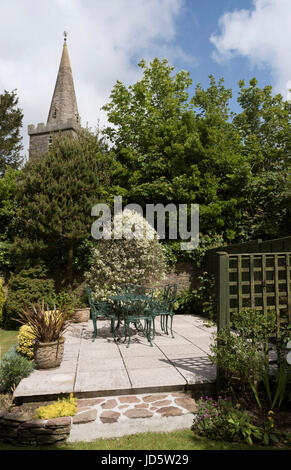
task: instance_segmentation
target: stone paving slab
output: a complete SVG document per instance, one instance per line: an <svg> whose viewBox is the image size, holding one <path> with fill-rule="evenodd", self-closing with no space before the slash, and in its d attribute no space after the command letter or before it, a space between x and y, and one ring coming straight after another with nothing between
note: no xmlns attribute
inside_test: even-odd
<svg viewBox="0 0 291 470"><path fill-rule="evenodd" d="M166 387L173 386L174 390L177 386L181 386L181 390L187 384L183 376L179 373L175 367L158 367L160 368L152 369L148 368L134 369L129 370L129 375L131 383L133 388L152 388L164 386Z"/></svg>
<svg viewBox="0 0 291 470"><path fill-rule="evenodd" d="M189 393L162 393L130 395L101 397L97 399L78 399L78 413L74 416L70 435L68 439L69 442L83 441L92 441L99 438L119 437L124 435L140 433L149 431L156 432L166 431L167 432L179 429L190 428L193 422L194 415L197 409L195 401Z"/></svg>
<svg viewBox="0 0 291 470"><path fill-rule="evenodd" d="M152 356L148 358L147 357L145 361L143 357L125 357L123 358L124 364L130 375L130 370L135 369L147 369L166 368L164 367L172 368L172 364L170 360L167 359L163 356Z"/></svg>
<svg viewBox="0 0 291 470"><path fill-rule="evenodd" d="M214 383L216 375L215 368L211 365L208 358L209 348L214 327L208 328L203 319L198 317L181 315L174 318L173 330L175 338L165 335L160 329L159 322L156 322L157 333L152 348L142 333L133 334L130 346L122 342L115 343L110 333L110 321L98 321L98 337L92 342L93 325L91 319L88 323L72 324L66 335L64 358L59 368L44 371L36 370L27 378L22 380L14 392L14 398L18 401L36 401L39 397L49 399L57 394L74 393L79 397L87 397L129 394L150 391L155 392L163 390L185 390L190 387L206 383Z"/></svg>
<svg viewBox="0 0 291 470"><path fill-rule="evenodd" d="M99 392L110 391L112 395L112 393L116 391L122 392L123 391L130 393L131 386L126 369L115 370L100 370L93 373L92 372L78 372L73 392L80 395L80 393Z"/></svg>

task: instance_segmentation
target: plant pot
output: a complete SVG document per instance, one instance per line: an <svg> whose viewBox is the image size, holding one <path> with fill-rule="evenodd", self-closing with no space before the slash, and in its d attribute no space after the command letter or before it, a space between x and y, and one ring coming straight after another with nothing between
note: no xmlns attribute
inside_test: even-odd
<svg viewBox="0 0 291 470"><path fill-rule="evenodd" d="M72 317L72 321L75 323L83 322L87 322L89 320L90 316L90 309L89 307L87 308L83 308L75 309L74 313Z"/></svg>
<svg viewBox="0 0 291 470"><path fill-rule="evenodd" d="M46 343L39 342L35 344L34 357L35 362L37 365L38 369L47 369L59 367L62 361L63 356L64 352L64 346L65 338L61 337L58 341Z"/></svg>

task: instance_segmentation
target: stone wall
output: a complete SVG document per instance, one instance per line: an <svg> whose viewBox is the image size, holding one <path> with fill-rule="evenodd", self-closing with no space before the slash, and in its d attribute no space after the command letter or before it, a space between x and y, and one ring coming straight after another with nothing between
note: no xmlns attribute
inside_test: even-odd
<svg viewBox="0 0 291 470"><path fill-rule="evenodd" d="M37 133L30 134L29 155L30 159L31 158L43 155L48 151L49 145L49 140L51 133L47 132L49 133L45 133L35 134ZM72 136L76 136L76 132L73 130L69 129L67 130L62 130L63 135L64 134L68 134Z"/></svg>
<svg viewBox="0 0 291 470"><path fill-rule="evenodd" d="M134 434L140 432L141 426L145 429L158 431L188 428L192 425L193 417L197 410L197 405L190 392L173 392L152 393L136 395L109 396L105 397L77 399L77 412L74 416L50 419L48 420L32 419L33 411L19 407L9 411L0 411L0 441L15 445L29 445L38 446L54 444L63 441L73 442L85 440L93 440L106 437L119 437L125 434Z"/></svg>
<svg viewBox="0 0 291 470"><path fill-rule="evenodd" d="M31 416L0 411L0 440L14 445L18 444L27 445L44 445L53 444L57 442L67 440L71 430L72 417L68 417L56 418L48 420L32 419Z"/></svg>
<svg viewBox="0 0 291 470"><path fill-rule="evenodd" d="M178 288L178 291L181 291L189 289L198 288L199 284L199 280L198 278L202 273L201 269L195 266L193 262L178 262L175 266L167 275L165 280L157 284L157 286L163 286L167 284L177 284Z"/></svg>

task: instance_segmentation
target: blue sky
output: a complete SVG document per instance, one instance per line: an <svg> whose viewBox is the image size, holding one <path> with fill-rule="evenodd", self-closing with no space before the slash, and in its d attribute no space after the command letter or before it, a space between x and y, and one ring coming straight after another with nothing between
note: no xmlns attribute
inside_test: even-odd
<svg viewBox="0 0 291 470"><path fill-rule="evenodd" d="M251 64L249 59L241 55L237 55L230 60L219 63L212 57L216 47L209 41L212 34L219 34L220 30L219 25L219 19L227 12L244 9L254 10L252 0L205 0L199 1L187 0L184 4L180 16L177 21L177 41L188 55L194 55L197 59L197 63L191 65L191 63L185 64L179 63L178 65L190 71L193 80L193 84L200 82L203 87L207 88L209 83L208 75L213 74L216 79L223 77L227 88L233 89L234 95L232 106L237 110L239 109L235 104L238 88L238 81L242 79L248 81L255 76L259 81L259 86L271 85L273 81L270 68L267 66L263 68L255 64Z"/></svg>
<svg viewBox="0 0 291 470"><path fill-rule="evenodd" d="M68 44L81 122L93 128L99 123L101 127L106 125L106 115L100 109L107 101L116 80L120 80L126 84L135 83L142 74L137 64L141 58L149 59L166 57L176 70L185 69L190 72L194 87L199 82L207 88L209 74L225 78L225 87L232 88L234 95L232 109L239 110L235 104L240 79L247 81L254 76L259 80L259 86L272 85L275 92L281 92L286 99L288 89L291 85L291 0L51 0L47 2L32 0L0 0L0 91L17 89L20 105L24 111L23 133L25 152L28 148L27 125L46 121L61 55L64 30L68 31Z"/></svg>

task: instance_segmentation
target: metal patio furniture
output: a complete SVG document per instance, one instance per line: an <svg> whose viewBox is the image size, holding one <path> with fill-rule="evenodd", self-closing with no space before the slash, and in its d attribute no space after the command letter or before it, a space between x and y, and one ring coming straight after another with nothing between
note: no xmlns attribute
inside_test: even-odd
<svg viewBox="0 0 291 470"><path fill-rule="evenodd" d="M155 324L155 318L160 315L160 321L161 329L165 334L169 335L168 327L169 317L170 319L170 330L172 338L174 338L172 327L173 327L174 305L176 300L177 288L177 284L168 285L164 287L164 291L161 300L152 300L151 304L151 308L153 320L153 334L152 339L154 339L156 333Z"/></svg>
<svg viewBox="0 0 291 470"><path fill-rule="evenodd" d="M114 337L116 314L113 309L113 305L109 302L105 301L95 302L92 297L92 292L90 287L86 285L86 291L89 303L93 325L93 341L95 341L97 334L97 318L105 317L110 319L111 325L111 332Z"/></svg>
<svg viewBox="0 0 291 470"><path fill-rule="evenodd" d="M153 346L151 340L151 333L152 321L153 319L151 313L151 300L146 296L141 295L137 296L131 295L133 296L128 297L125 307L124 318L123 317L124 324L123 326L124 340L125 343L128 338L127 347L130 347L131 335L130 325L134 323L136 330L142 332L145 336L150 344L150 346Z"/></svg>
<svg viewBox="0 0 291 470"><path fill-rule="evenodd" d="M151 340L151 327L152 323L151 308L151 302L153 294L153 289L138 285L132 284L124 284L117 290L117 294L110 296L109 299L113 302L118 318L117 329L123 321L123 326L122 330L124 338L124 342L128 339L127 347L129 347L131 338L130 325L134 324L136 330L141 332L146 336L152 347Z"/></svg>

